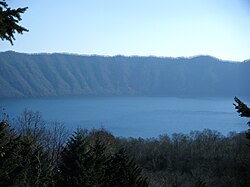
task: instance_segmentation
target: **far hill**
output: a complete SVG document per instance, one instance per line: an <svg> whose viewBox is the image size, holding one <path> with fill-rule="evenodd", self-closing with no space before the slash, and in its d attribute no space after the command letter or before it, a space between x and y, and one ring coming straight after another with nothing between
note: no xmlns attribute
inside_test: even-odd
<svg viewBox="0 0 250 187"><path fill-rule="evenodd" d="M25 54L8 51L0 53L0 97L26 97L49 96L78 95L91 95L106 96L121 95L144 96L233 96L250 95L250 88L249 84L250 76L250 61L240 62L234 62L224 61L208 56L198 56L191 58L175 58L147 57L131 56L133 57L117 56L110 57L102 56L88 56L65 54Z"/></svg>

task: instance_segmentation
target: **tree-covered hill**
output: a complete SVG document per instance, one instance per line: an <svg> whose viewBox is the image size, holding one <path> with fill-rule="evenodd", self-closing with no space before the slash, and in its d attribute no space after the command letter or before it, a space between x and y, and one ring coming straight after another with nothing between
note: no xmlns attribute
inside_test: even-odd
<svg viewBox="0 0 250 187"><path fill-rule="evenodd" d="M0 97L58 96L67 95L139 95L184 96L221 96L250 95L250 88L246 86L250 77L250 62L232 62L224 61L208 56L199 56L191 58L173 58L151 57L144 57L134 56L130 57L118 56L111 57L99 56L87 56L64 54L25 54L8 51L0 53Z"/></svg>

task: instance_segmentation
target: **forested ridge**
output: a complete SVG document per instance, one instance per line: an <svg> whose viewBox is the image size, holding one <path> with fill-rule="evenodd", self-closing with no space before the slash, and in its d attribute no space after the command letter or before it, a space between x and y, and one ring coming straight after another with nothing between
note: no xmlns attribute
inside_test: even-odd
<svg viewBox="0 0 250 187"><path fill-rule="evenodd" d="M4 111L1 116L0 125L0 186L132 186L201 187L212 186L210 187L223 186L227 187L250 186L250 152L248 144L249 140L245 137L245 133L230 132L226 137L217 131L206 129L203 131L192 131L188 134L175 133L170 136L162 134L157 138L130 138L116 137L104 129L92 130L80 129L76 130L73 134L68 132L60 122L48 122L44 121L39 112L26 110L14 119L10 119Z"/></svg>
<svg viewBox="0 0 250 187"><path fill-rule="evenodd" d="M248 85L250 66L250 61L240 62L232 62L224 61L208 56L200 56L189 58L175 58L145 57L133 56L129 57L119 56L108 57L102 56L87 56L64 54L25 54L8 51L0 53L0 97L25 97L48 96L77 95L138 95L185 96L221 96L250 95L250 89Z"/></svg>

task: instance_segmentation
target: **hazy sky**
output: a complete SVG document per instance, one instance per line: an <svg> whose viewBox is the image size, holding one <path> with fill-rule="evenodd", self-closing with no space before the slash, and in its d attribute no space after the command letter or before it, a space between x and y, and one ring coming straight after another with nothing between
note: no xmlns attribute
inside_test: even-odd
<svg viewBox="0 0 250 187"><path fill-rule="evenodd" d="M11 8L28 6L29 8L23 16L22 25L29 29L29 32L22 35L16 35L16 40L13 47L6 41L0 41L0 51L12 50L20 52L36 53L45 52L63 52L83 54L114 55L140 55L147 56L151 55L158 56L191 56L203 54L210 55L223 59L232 60L244 60L250 58L250 0L75 0L71 1L61 0L6 0Z"/></svg>

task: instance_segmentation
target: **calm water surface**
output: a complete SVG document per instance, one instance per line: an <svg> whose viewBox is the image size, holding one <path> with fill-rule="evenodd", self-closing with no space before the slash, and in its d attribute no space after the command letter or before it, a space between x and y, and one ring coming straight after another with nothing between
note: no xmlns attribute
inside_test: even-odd
<svg viewBox="0 0 250 187"><path fill-rule="evenodd" d="M115 135L129 137L157 137L161 134L170 134L177 132L188 133L192 130L202 130L206 128L217 130L225 135L230 131L242 131L247 129L247 119L241 118L236 114L233 104L233 98L185 98L163 97L50 97L46 98L18 99L0 99L0 107L5 108L10 116L15 116L21 113L25 108L41 112L44 119L50 121L58 120L64 123L71 131L78 127L89 128L97 128L104 127Z"/></svg>

